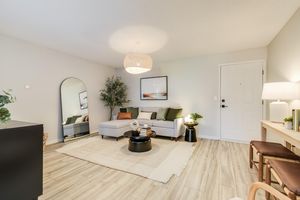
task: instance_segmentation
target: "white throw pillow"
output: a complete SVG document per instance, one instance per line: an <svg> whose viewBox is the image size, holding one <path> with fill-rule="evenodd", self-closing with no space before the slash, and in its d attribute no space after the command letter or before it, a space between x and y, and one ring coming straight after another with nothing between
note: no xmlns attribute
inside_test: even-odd
<svg viewBox="0 0 300 200"><path fill-rule="evenodd" d="M82 116L78 118L77 118L75 122L75 123L79 123L83 122L83 118L86 116Z"/></svg>
<svg viewBox="0 0 300 200"><path fill-rule="evenodd" d="M152 113L150 112L139 112L139 114L137 118L138 119L143 119L150 120L151 118Z"/></svg>

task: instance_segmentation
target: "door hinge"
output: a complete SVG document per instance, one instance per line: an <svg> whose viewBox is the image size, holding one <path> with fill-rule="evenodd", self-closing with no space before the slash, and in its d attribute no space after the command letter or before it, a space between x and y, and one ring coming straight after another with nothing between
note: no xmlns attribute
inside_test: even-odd
<svg viewBox="0 0 300 200"><path fill-rule="evenodd" d="M264 75L264 70L262 70L262 75Z"/></svg>

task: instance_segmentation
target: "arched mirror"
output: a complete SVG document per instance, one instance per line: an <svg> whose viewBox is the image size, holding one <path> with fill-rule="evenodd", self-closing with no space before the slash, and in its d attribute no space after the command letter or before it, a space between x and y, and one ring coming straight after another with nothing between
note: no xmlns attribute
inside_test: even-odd
<svg viewBox="0 0 300 200"><path fill-rule="evenodd" d="M89 134L89 126L88 103L88 96L86 87L84 83L80 79L74 78L66 78L62 83L60 88L61 96L62 121L63 137L64 141L70 139L78 138L85 135Z"/></svg>

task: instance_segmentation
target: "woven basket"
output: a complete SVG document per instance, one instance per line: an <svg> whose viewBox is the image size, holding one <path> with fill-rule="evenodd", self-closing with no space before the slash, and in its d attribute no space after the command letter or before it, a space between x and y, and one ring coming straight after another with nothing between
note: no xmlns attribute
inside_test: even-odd
<svg viewBox="0 0 300 200"><path fill-rule="evenodd" d="M46 133L44 133L43 136L43 150L45 150L46 144L48 138L48 134Z"/></svg>

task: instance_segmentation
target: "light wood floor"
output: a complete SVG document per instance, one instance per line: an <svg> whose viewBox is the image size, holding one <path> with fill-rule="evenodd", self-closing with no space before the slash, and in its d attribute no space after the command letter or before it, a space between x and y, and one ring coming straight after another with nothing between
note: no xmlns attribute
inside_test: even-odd
<svg viewBox="0 0 300 200"><path fill-rule="evenodd" d="M187 166L179 177L174 177L166 184L159 183L152 180L101 166L82 160L58 153L54 150L57 146L44 152L44 194L38 199L65 200L74 199L91 200L98 199L121 200L125 199L136 200L149 199L160 200L175 200L179 199L186 200L192 200L196 199L205 200L228 200L234 197L239 197L246 200L248 189L252 182L256 181L256 173L254 169L250 170L248 166L248 145L221 141L203 139L197 142L195 151ZM263 199L260 193L257 199Z"/></svg>

